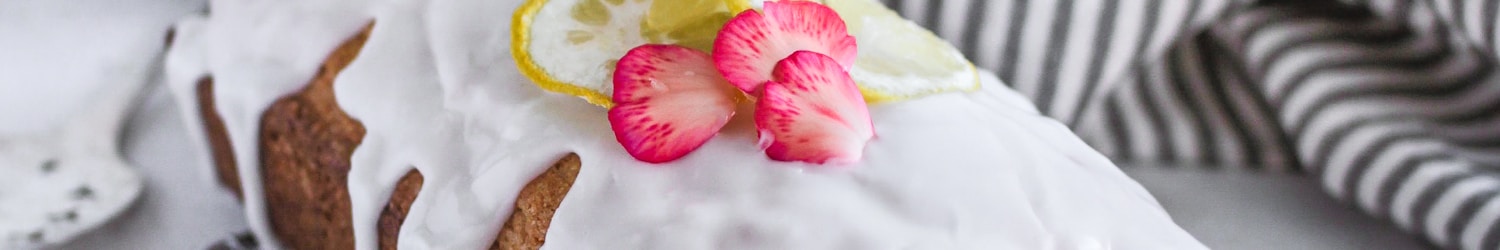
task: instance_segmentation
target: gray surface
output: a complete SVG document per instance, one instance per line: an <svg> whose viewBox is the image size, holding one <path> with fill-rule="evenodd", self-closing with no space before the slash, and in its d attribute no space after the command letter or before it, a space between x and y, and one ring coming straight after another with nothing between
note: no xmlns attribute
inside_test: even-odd
<svg viewBox="0 0 1500 250"><path fill-rule="evenodd" d="M1240 170L1217 170L1192 167L1174 167L1140 164L1125 166L1126 173L1136 179L1151 192L1171 215L1175 221L1204 243L1214 249L1407 249L1426 249L1430 247L1391 224L1375 219L1323 193L1316 181L1305 176L1273 173L1259 173Z"/></svg>

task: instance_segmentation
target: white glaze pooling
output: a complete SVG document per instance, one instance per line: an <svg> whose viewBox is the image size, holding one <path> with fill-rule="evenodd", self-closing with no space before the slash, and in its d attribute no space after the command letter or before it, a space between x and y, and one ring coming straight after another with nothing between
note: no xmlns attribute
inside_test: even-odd
<svg viewBox="0 0 1500 250"><path fill-rule="evenodd" d="M212 0L208 17L196 17L181 21L176 27L177 35L166 60L168 84L184 115L190 135L204 149L208 149L195 92L199 78L211 75L214 80L214 96L217 111L223 119L235 159L249 226L265 248L279 249L267 218L261 176L259 145L260 121L264 110L277 99L302 88L309 82L328 53L352 35L371 19L360 1L268 1Z"/></svg>
<svg viewBox="0 0 1500 250"><path fill-rule="evenodd" d="M368 134L353 156L349 182L358 249L375 249L375 222L397 179L412 167L424 174L424 184L399 234L402 249L480 249L489 246L512 209L520 188L561 156L574 151L582 158L582 171L555 216L547 237L548 249L1193 249L1204 247L1176 226L1148 193L1059 124L1038 114L1025 99L987 74L982 92L954 93L871 107L877 133L859 166L831 167L769 161L757 147L747 110L699 150L671 164L651 165L632 160L616 143L602 109L573 97L541 92L517 71L508 49L510 15L521 1L466 0L392 1L369 9L378 23L358 59L340 74L334 88L340 106L365 125ZM231 131L253 129L263 105L289 90L273 83L302 85L332 47L357 29L357 25L331 25L333 32L289 43L305 50L260 50L226 47L203 48L204 54L256 55L270 53L273 57L226 58L224 64L207 63L220 86L237 85L260 92L215 91ZM246 184L248 210L264 212L258 188ZM254 155L253 138L235 137L237 155ZM227 83L223 71L253 72L261 78L230 74L246 78ZM275 69L254 58L293 58ZM205 39L246 31L229 27L216 36L205 26ZM266 236L264 217L250 216L260 235ZM238 159L240 166L259 166L251 159ZM259 183L259 178L245 178L245 183ZM238 110L222 103L238 102Z"/></svg>
<svg viewBox="0 0 1500 250"><path fill-rule="evenodd" d="M366 125L368 136L355 153L350 182L360 249L374 248L374 222L396 179L413 166L425 175L424 185L399 235L402 248L473 249L488 247L510 211L521 186L564 154L575 151L582 158L583 169L556 214L547 236L547 249L1190 249L1203 247L1174 224L1145 191L1061 125L1040 115L1020 96L988 76L982 92L946 94L870 108L878 134L860 165L837 168L769 161L756 147L753 129L744 114L703 147L679 161L653 166L631 159L614 140L603 110L572 97L540 92L517 72L508 52L508 16L520 1L438 0L430 3L410 2L377 14L378 25L358 59L340 75L335 88L341 106Z"/></svg>

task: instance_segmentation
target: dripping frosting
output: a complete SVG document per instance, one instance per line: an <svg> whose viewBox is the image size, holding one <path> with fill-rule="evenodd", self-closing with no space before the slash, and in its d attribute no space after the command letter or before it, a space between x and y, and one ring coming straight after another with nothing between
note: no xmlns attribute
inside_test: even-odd
<svg viewBox="0 0 1500 250"><path fill-rule="evenodd" d="M168 62L177 98L192 94L177 90L206 74L214 75L218 100L237 155L254 155L258 114L277 97L294 91L313 76L322 57L369 20L376 23L359 57L338 76L334 85L338 105L366 127L366 136L351 158L349 189L357 249L376 248L376 219L400 176L415 168L426 180L399 231L399 249L478 249L487 247L508 216L523 185L566 154L576 153L583 163L579 175L553 217L544 248L553 249L996 249L1190 249L1204 247L1172 222L1152 196L1060 124L1037 113L1030 103L986 73L981 91L935 95L910 101L871 105L870 112L880 136L867 145L864 159L854 167L836 169L767 160L757 146L752 122L740 115L698 150L674 162L654 165L633 160L615 141L603 109L573 97L543 92L518 72L509 52L510 15L522 1L443 0L354 3L257 4L216 0L213 17L183 21L178 27L192 33L177 40L197 44L174 48ZM256 157L237 157L250 223L259 237L270 239L259 178ZM220 8L241 7L239 15L221 15Z"/></svg>
<svg viewBox="0 0 1500 250"><path fill-rule="evenodd" d="M205 130L195 97L198 79L213 76L215 108L223 119L240 181L247 222L264 247L271 249L280 248L269 224L261 178L259 143L261 114L277 99L302 88L316 73L325 56L346 38L356 33L369 19L358 2L314 1L266 1L210 0L208 17L189 17L174 26L175 38L166 58L167 84L184 117L189 136L205 154L208 147Z"/></svg>

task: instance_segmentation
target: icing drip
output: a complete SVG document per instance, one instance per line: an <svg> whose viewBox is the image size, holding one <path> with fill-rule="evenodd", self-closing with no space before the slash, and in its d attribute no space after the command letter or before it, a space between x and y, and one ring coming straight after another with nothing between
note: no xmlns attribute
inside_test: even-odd
<svg viewBox="0 0 1500 250"><path fill-rule="evenodd" d="M199 78L213 76L217 112L222 115L235 159L248 221L252 231L268 249L279 248L266 216L259 155L260 118L264 110L277 99L300 89L308 83L327 54L343 41L358 31L369 19L360 3L335 1L251 1L215 0L210 2L211 16L190 18L182 21L176 26L177 35L167 59L168 85L180 107L191 137L204 149L208 148L203 125L194 96Z"/></svg>
<svg viewBox="0 0 1500 250"><path fill-rule="evenodd" d="M633 160L615 141L602 109L572 97L542 92L517 71L508 49L510 16L521 1L437 0L383 2L372 6L214 2L216 9L236 7L240 14L185 21L179 28L195 30L195 46L178 46L172 81L177 96L191 96L188 86L199 76L212 73L219 87L214 89L238 156L254 155L259 114L272 100L305 84L326 54L367 20L365 12L377 22L359 57L338 76L333 87L340 106L366 127L367 135L352 157L349 184L357 249L375 249L377 216L402 174L415 167L426 180L399 232L399 249L480 249L488 246L512 210L519 190L552 162L571 152L580 155L583 168L554 217L546 238L548 249L866 249L877 248L926 249L1193 249L1204 247L1175 225L1149 194L1060 124L1038 114L1025 99L987 74L980 92L943 94L909 101L870 106L879 136L869 144L858 166L837 169L768 160L758 148L751 121L741 114L705 146L675 162L655 166ZM251 225L259 236L270 241L258 171L256 157L237 157Z"/></svg>
<svg viewBox="0 0 1500 250"><path fill-rule="evenodd" d="M374 249L377 214L400 175L414 166L427 180L399 232L399 248L476 249L487 247L504 221L521 187L560 156L573 151L582 158L582 171L556 213L547 235L548 249L708 249L721 248L864 249L881 247L929 249L982 248L1025 249L1189 249L1203 246L1175 225L1149 194L1061 125L1038 114L1024 98L987 76L983 92L950 94L870 107L880 136L868 146L861 165L841 170L767 160L757 147L752 124L742 115L696 152L668 164L652 165L635 161L616 144L602 109L572 97L541 92L517 72L508 52L507 16L494 13L511 13L519 1L436 0L430 3L407 2L378 13L378 24L357 61L343 72L335 84L339 105L366 125L367 135L352 161L350 184L358 249Z"/></svg>

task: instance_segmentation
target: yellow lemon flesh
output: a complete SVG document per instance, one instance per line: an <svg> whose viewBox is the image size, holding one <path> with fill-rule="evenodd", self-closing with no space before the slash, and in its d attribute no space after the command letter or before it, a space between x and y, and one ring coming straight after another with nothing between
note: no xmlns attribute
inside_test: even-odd
<svg viewBox="0 0 1500 250"><path fill-rule="evenodd" d="M873 103L908 99L932 94L956 91L971 91L979 89L978 70L953 46L926 29L901 17L894 11L889 9L877 0L815 0L836 11L845 22L848 30L857 40L858 56L850 72L851 77L856 81L867 101ZM765 0L739 0L731 6L742 6L738 9L763 8Z"/></svg>
<svg viewBox="0 0 1500 250"><path fill-rule="evenodd" d="M516 12L512 22L512 52L522 73L546 90L577 96L597 105L608 107L613 105L610 97L613 90L612 76L617 60L632 48L645 44L677 44L706 52L710 51L717 32L733 15L732 9L746 9L746 0L529 0Z"/></svg>

